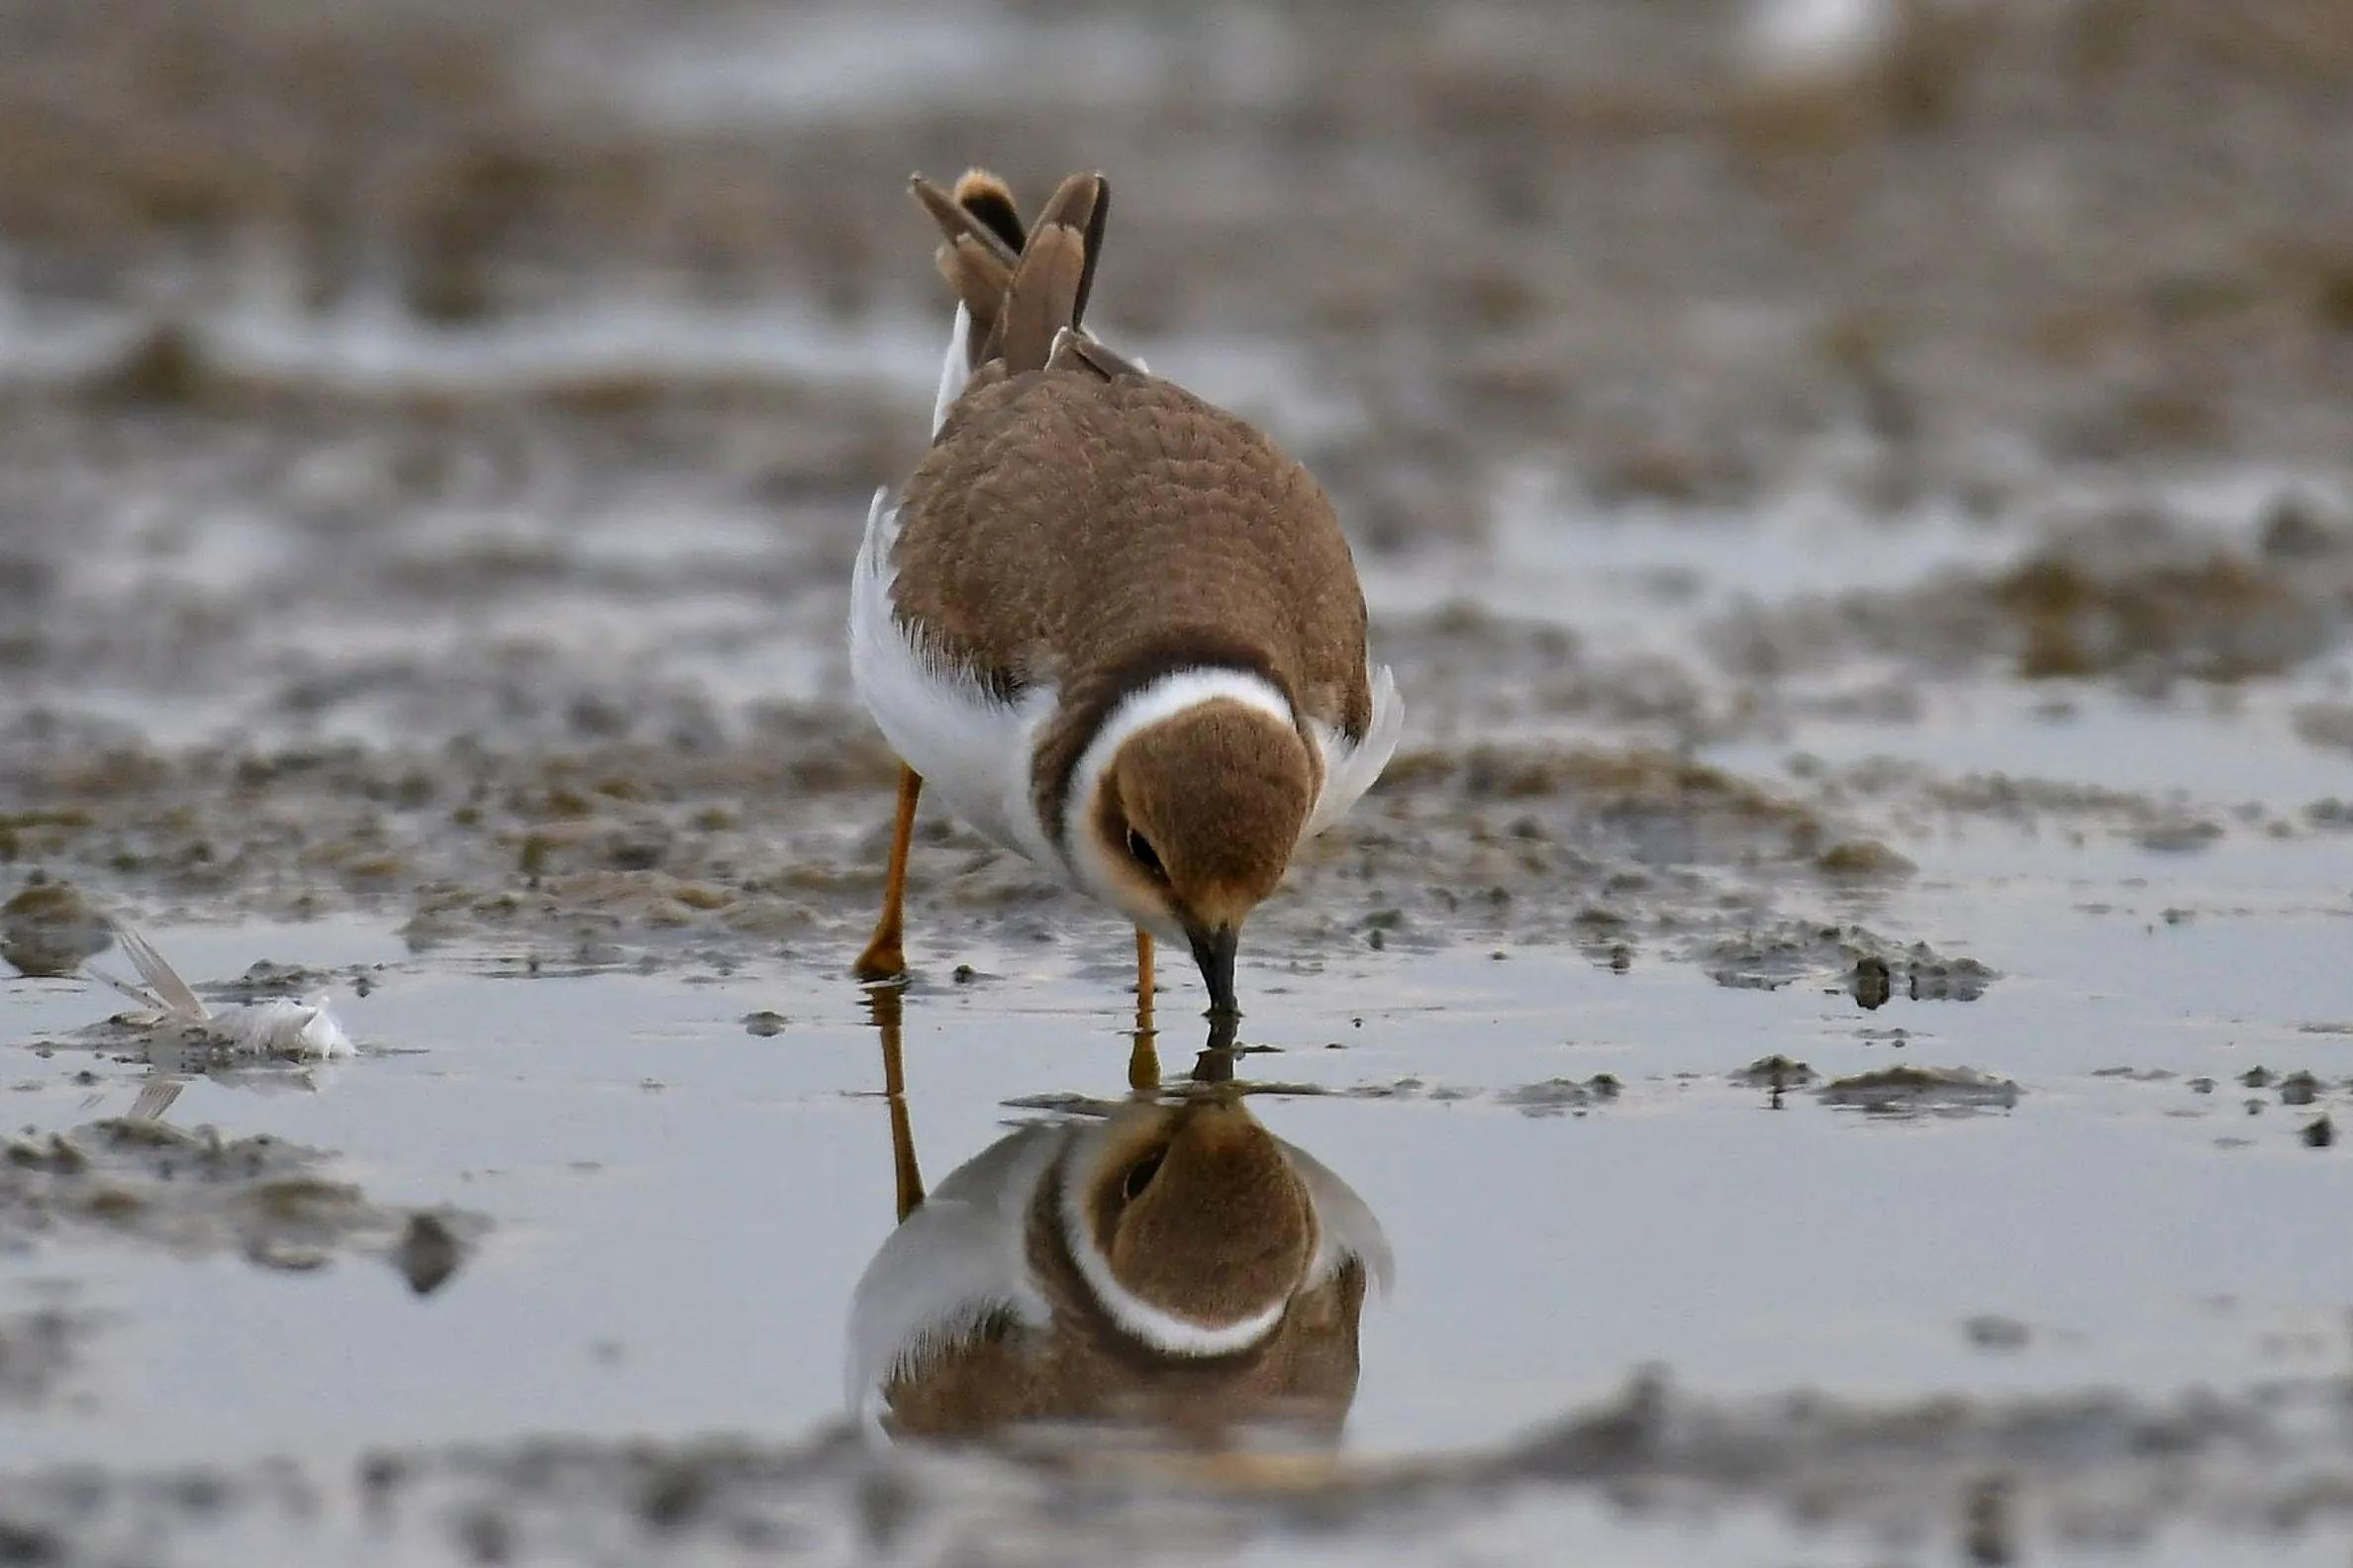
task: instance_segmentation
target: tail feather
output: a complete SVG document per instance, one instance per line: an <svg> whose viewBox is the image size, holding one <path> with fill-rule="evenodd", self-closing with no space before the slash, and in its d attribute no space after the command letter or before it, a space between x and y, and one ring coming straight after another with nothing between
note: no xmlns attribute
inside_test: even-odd
<svg viewBox="0 0 2353 1568"><path fill-rule="evenodd" d="M958 180L952 195L920 174L911 177L910 190L950 243L966 239L998 257L1009 269L1021 251L1023 231L1009 191L996 177L976 168Z"/></svg>
<svg viewBox="0 0 2353 1568"><path fill-rule="evenodd" d="M1007 292L992 357L1002 357L1009 372L1017 373L1044 368L1057 331L1071 324L1075 302L1086 271L1084 242L1079 231L1066 225L1041 223L1030 237Z"/></svg>
<svg viewBox="0 0 2353 1568"><path fill-rule="evenodd" d="M977 367L988 344L994 342L1013 267L968 238L959 238L941 245L935 253L936 267L950 287L972 326L965 339L966 350L960 368L967 373Z"/></svg>
<svg viewBox="0 0 2353 1568"><path fill-rule="evenodd" d="M1072 303L1068 326L1074 330L1082 328L1085 310L1089 302L1099 260L1101 255L1110 207L1109 182L1099 173L1090 176L1093 197L1083 226L1084 266Z"/></svg>
<svg viewBox="0 0 2353 1568"><path fill-rule="evenodd" d="M956 203L1000 239L1013 255L1024 249L1026 232L1010 188L1004 180L990 171L976 167L967 170L956 182L953 193Z"/></svg>
<svg viewBox="0 0 2353 1568"><path fill-rule="evenodd" d="M1046 367L1062 333L1081 329L1100 253L1109 205L1108 184L1100 174L1075 174L1063 181L1031 227L1025 231L1009 189L996 176L975 168L958 180L951 194L918 175L911 183L912 192L942 233L944 242L934 259L969 319L965 356L968 369L1001 358L1010 373Z"/></svg>
<svg viewBox="0 0 2353 1568"><path fill-rule="evenodd" d="M1025 247L1025 258L1039 237L1054 230L1066 230L1080 256L1080 269L1067 298L1067 315L1056 326L1082 327L1084 311L1090 294L1109 211L1109 186L1104 176L1098 172L1072 175L1064 179L1040 214L1031 234L1030 245Z"/></svg>
<svg viewBox="0 0 2353 1568"><path fill-rule="evenodd" d="M995 340L999 321L1024 242L1024 232L1011 193L1000 178L975 168L958 179L952 195L918 174L911 181L911 192L942 232L943 243L935 253L936 267L970 317L965 370L978 367L984 349Z"/></svg>

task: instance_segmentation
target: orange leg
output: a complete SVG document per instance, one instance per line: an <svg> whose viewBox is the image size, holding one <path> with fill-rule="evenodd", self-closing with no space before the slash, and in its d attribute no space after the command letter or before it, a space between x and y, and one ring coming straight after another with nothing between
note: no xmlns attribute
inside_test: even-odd
<svg viewBox="0 0 2353 1568"><path fill-rule="evenodd" d="M1154 985L1154 943L1150 933L1139 927L1136 931L1137 978L1135 1027L1129 1068L1130 1089L1141 1093L1156 1092L1160 1085L1160 1070L1156 1052L1153 1019Z"/></svg>
<svg viewBox="0 0 2353 1568"><path fill-rule="evenodd" d="M905 975L903 904L912 834L923 782L921 776L903 764L900 771L896 818L886 879L883 907L869 943L856 961L853 972L860 980L892 979Z"/></svg>
<svg viewBox="0 0 2353 1568"><path fill-rule="evenodd" d="M902 1052L902 995L897 988L873 992L873 1012L881 1039L884 1076L892 1137L897 1217L903 1223L926 1197L917 1159L906 1093Z"/></svg>

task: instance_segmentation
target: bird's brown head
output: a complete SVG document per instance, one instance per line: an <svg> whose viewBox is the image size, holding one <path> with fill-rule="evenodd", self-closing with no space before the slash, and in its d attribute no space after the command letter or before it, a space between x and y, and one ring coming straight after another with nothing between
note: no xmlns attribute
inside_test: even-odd
<svg viewBox="0 0 2353 1568"><path fill-rule="evenodd" d="M1094 841L1091 859L1120 906L1146 928L1178 932L1187 940L1210 988L1213 1012L1234 1012L1233 965L1240 929L1250 913L1282 881L1313 807L1317 777L1307 743L1294 726L1257 706L1215 697L1145 725L1120 742L1096 792L1088 830Z"/></svg>
<svg viewBox="0 0 2353 1568"><path fill-rule="evenodd" d="M1107 1311L1126 1329L1171 1352L1201 1354L1229 1349L1271 1328L1306 1276L1318 1244L1317 1217L1308 1189L1279 1144L1236 1101L1200 1101L1133 1108L1090 1137L1064 1175L1064 1240Z"/></svg>

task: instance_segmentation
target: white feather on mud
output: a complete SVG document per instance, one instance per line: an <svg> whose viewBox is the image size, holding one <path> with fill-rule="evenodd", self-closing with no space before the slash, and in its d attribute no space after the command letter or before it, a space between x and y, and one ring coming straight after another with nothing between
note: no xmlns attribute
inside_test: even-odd
<svg viewBox="0 0 2353 1568"><path fill-rule="evenodd" d="M160 1015L157 1022L178 1026L232 1055L308 1060L355 1055L355 1046L330 1009L328 996L321 992L301 999L279 998L213 1011L147 941L126 923L115 921L115 934L146 985L133 985L92 969L101 979Z"/></svg>

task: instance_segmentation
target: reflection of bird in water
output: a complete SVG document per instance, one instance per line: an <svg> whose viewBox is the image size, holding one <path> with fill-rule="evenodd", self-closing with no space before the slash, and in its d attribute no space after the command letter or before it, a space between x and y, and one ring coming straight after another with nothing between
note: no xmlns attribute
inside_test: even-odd
<svg viewBox="0 0 2353 1568"><path fill-rule="evenodd" d="M1262 1422L1334 1438L1352 1401L1358 1372L1358 1322L1368 1281L1387 1285L1392 1260L1379 1225L1361 1199L1326 1167L1264 1129L1234 1095L1128 1103L1104 1119L1027 1127L994 1143L922 1198L900 1102L893 1107L904 1220L865 1272L852 1301L847 1374L851 1401L896 1435L972 1436L1030 1421L1108 1420L1143 1423L1208 1440ZM885 1014L886 1060L898 1034Z"/></svg>
<svg viewBox="0 0 2353 1568"><path fill-rule="evenodd" d="M169 1109L190 1076L206 1075L257 1088L316 1088L309 1075L240 1073L237 1069L268 1060L317 1061L353 1055L356 1047L330 1011L324 994L303 999L274 998L216 1011L208 1006L160 954L136 931L118 920L113 931L145 983L136 986L94 970L102 980L151 1011L152 1017L143 1022L143 1049L152 1071L127 1115L133 1120L157 1120Z"/></svg>

